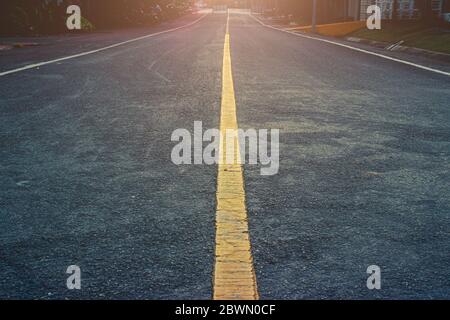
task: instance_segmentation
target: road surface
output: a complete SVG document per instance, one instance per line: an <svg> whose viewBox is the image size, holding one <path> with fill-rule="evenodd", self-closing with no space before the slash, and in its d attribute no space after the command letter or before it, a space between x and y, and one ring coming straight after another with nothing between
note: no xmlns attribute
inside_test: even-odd
<svg viewBox="0 0 450 320"><path fill-rule="evenodd" d="M213 296L215 252L217 165L175 165L171 160L171 132L182 127L192 131L195 121L203 121L203 128L220 128L226 14L209 14L194 24L106 50L13 73L0 77L0 298L65 299L209 299ZM280 170L275 176L260 176L260 166L245 165L243 173L248 217L248 226L258 293L261 299L299 299L450 298L450 77L319 41L295 36L265 27L247 14L229 15L230 53L239 128L280 129ZM0 52L0 73L32 64L96 49L145 35L148 29L47 39L41 46ZM76 265L81 267L82 290L67 290L67 266ZM366 284L370 264L381 267L381 290L369 290ZM183 26L197 18L191 17L158 27L154 32Z"/></svg>

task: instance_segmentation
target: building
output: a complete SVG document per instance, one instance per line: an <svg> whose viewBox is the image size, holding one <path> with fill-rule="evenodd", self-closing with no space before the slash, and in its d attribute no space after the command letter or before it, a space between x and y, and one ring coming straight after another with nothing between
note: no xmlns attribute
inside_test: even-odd
<svg viewBox="0 0 450 320"><path fill-rule="evenodd" d="M317 6L317 23L321 24L355 20L364 20L368 18L367 10L368 6L376 4L381 7L382 13L382 18L386 20L396 18L400 20L410 20L414 19L440 17L445 13L450 12L450 0L316 0ZM282 16L291 15L302 24L306 24L311 23L312 14L312 6L313 0L227 0L233 3L238 3L251 8L256 13L271 12L276 15ZM398 4L394 11L394 3ZM214 0L217 1L228 1L226 0Z"/></svg>
<svg viewBox="0 0 450 320"><path fill-rule="evenodd" d="M246 0L253 12L263 13L264 12L272 12L279 15L291 15L303 24L310 24L312 19L312 14L313 0ZM360 19L360 15L361 7L360 0L317 0L317 23L328 23L350 21Z"/></svg>
<svg viewBox="0 0 450 320"><path fill-rule="evenodd" d="M397 6L395 11L393 5L395 0L361 0L360 13L361 19L367 19L367 7L371 5L376 5L380 6L382 14L382 19L391 20L394 18L401 20L406 20L419 19L424 17L424 15L429 15L433 17L440 17L444 13L450 11L450 0L396 0Z"/></svg>
<svg viewBox="0 0 450 320"><path fill-rule="evenodd" d="M317 0L317 23L325 23L340 22L352 20L358 20L360 16L360 0L336 0L332 1L326 0Z"/></svg>
<svg viewBox="0 0 450 320"><path fill-rule="evenodd" d="M311 23L312 17L312 10L313 0L249 0L250 6L254 12L263 13L261 12L271 11L279 15L292 15L303 24L307 24ZM317 0L317 23L325 23L340 22L352 20L359 20L360 16L360 0Z"/></svg>

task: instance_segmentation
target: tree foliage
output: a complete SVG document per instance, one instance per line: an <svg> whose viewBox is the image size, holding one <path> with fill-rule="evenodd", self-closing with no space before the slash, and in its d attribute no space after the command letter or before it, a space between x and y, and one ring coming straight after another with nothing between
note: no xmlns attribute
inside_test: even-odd
<svg viewBox="0 0 450 320"><path fill-rule="evenodd" d="M193 3L193 0L38 0L0 0L0 12L2 12L2 17L0 21L0 34L39 34L58 33L66 31L65 22L67 17L66 10L69 5L74 4L79 5L82 10L82 15L86 23L89 23L98 28L104 28L140 25L151 23L151 15L156 5L160 6L162 10L162 15L166 18L172 17L180 13Z"/></svg>

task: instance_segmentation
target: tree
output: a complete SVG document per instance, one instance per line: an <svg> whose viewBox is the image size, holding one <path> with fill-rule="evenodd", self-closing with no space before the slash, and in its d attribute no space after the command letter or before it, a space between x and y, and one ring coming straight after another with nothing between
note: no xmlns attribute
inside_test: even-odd
<svg viewBox="0 0 450 320"><path fill-rule="evenodd" d="M9 35L30 34L39 34L58 33L66 31L65 24L65 19L67 18L66 9L70 4L75 4L80 5L82 12L82 16L91 22L98 28L106 28L148 24L152 21L151 15L152 7L158 3L164 10L169 10L166 6L170 3L174 3L181 10L194 2L191 0L42 0L38 1L32 0L0 0L0 10L2 13L2 19L0 19L0 34ZM177 9L171 8L172 13Z"/></svg>

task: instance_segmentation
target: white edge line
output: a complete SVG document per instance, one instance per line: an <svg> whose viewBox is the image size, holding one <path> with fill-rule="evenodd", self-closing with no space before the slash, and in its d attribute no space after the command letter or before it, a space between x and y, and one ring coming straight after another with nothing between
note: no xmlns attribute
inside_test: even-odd
<svg viewBox="0 0 450 320"><path fill-rule="evenodd" d="M97 49L68 56L52 60L37 63L24 66L19 68L6 71L0 73L0 77L11 74L27 70L36 68L42 66L52 64L58 62L76 58L96 53L127 44L138 41L148 38L166 33L172 32L184 28L186 28L198 22L207 16L210 13L206 13L201 17L196 20L185 25L151 34L128 40Z"/></svg>
<svg viewBox="0 0 450 320"><path fill-rule="evenodd" d="M314 40L332 44L343 47L360 52L368 54L389 60L404 64L415 67L421 69L437 73L446 76L450 76L450 72L447 72L417 64L407 61L391 57L381 54L362 49L347 45L337 42L325 39L318 38L281 29L268 25L261 21L252 14L251 15L254 19L262 25L269 28L283 32L285 32L297 36Z"/></svg>

